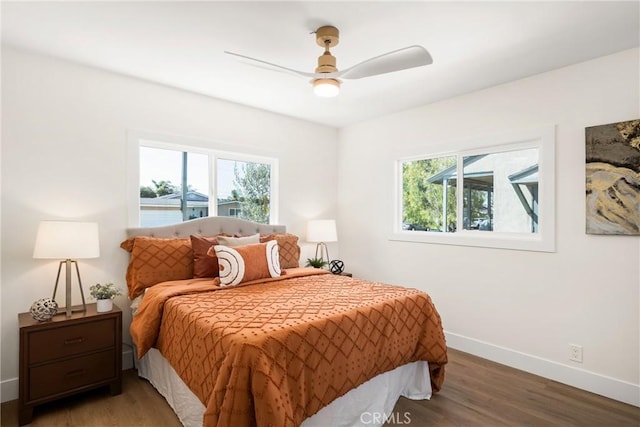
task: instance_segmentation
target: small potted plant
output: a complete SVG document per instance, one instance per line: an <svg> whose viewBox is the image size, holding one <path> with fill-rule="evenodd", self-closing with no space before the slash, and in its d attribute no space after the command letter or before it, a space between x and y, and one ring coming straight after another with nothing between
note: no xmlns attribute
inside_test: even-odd
<svg viewBox="0 0 640 427"><path fill-rule="evenodd" d="M98 283L90 287L90 293L92 297L96 298L97 302L97 312L107 312L112 310L113 306L113 299L117 296L121 295L121 290L117 286L112 283L108 283L103 285Z"/></svg>
<svg viewBox="0 0 640 427"><path fill-rule="evenodd" d="M322 268L328 264L326 260L325 262L322 258L308 258L307 261L306 266L309 267L318 268Z"/></svg>

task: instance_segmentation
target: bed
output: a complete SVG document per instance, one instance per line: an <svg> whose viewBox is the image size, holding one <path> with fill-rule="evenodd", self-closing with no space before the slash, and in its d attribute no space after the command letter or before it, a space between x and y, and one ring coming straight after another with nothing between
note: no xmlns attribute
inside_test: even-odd
<svg viewBox="0 0 640 427"><path fill-rule="evenodd" d="M126 278L134 312L131 330L138 358L137 367L140 376L149 380L165 398L185 426L326 426L381 425L400 396L416 399L427 399L442 386L447 355L440 318L429 296L421 291L331 274L322 270L298 267L300 252L297 236L288 234L284 226L264 225L229 217L207 217L170 226L128 229L128 239L120 246L132 253ZM207 271L215 260L218 268Z"/></svg>

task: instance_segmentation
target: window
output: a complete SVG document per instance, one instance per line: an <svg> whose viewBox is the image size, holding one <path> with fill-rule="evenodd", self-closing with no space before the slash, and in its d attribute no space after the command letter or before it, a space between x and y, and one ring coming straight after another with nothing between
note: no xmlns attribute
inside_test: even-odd
<svg viewBox="0 0 640 427"><path fill-rule="evenodd" d="M129 217L133 225L144 227L166 225L207 216L231 216L267 224L276 222L276 204L277 161L273 158L209 149L191 145L161 141L175 138L142 136L134 132L130 136L130 169L138 171L136 179L130 178L135 184L135 213Z"/></svg>
<svg viewBox="0 0 640 427"><path fill-rule="evenodd" d="M412 231L427 231L444 232L455 231L456 215L455 179L451 180L451 175L446 171L456 170L456 156L452 156L406 161L402 162L403 203L402 229Z"/></svg>
<svg viewBox="0 0 640 427"><path fill-rule="evenodd" d="M530 250L555 251L554 199L554 129L550 127L510 134L471 144L476 147L486 144L486 148L461 148L455 152L433 156L417 156L397 161L398 200L392 239L399 240Z"/></svg>

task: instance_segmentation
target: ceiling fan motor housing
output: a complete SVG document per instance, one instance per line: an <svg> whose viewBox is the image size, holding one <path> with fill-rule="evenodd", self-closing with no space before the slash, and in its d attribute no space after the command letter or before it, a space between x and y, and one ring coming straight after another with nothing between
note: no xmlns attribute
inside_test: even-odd
<svg viewBox="0 0 640 427"><path fill-rule="evenodd" d="M317 73L332 73L337 72L336 63L336 58L327 51L322 55L318 57L318 65L315 71Z"/></svg>

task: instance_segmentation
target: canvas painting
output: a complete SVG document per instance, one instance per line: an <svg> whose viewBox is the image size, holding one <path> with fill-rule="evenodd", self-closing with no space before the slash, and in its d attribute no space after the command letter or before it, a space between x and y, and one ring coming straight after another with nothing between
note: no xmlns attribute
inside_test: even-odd
<svg viewBox="0 0 640 427"><path fill-rule="evenodd" d="M591 234L620 235L640 235L640 119L586 128L586 233Z"/></svg>

